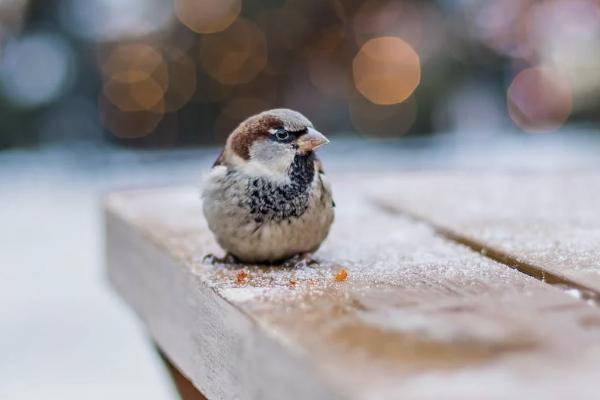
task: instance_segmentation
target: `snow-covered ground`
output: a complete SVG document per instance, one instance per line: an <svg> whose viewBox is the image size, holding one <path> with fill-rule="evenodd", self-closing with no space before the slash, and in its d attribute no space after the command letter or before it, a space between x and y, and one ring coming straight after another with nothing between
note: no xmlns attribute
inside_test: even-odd
<svg viewBox="0 0 600 400"><path fill-rule="evenodd" d="M143 399L147 400L172 399L176 397L164 370L141 324L108 287L103 270L103 242L101 200L103 193L114 189L141 186L199 182L202 170L208 169L218 150L133 151L106 147L95 148L70 146L0 152L0 355L0 399ZM370 170L400 171L404 169L439 168L459 168L463 169L502 168L549 170L600 167L600 141L596 135L568 133L549 136L505 136L492 142L441 137L433 141L409 140L376 144L353 140L334 141L322 155L327 171L337 173Z"/></svg>

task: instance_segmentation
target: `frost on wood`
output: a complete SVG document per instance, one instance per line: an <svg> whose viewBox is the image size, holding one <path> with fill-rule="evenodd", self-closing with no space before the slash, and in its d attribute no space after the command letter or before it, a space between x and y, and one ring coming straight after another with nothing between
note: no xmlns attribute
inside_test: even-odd
<svg viewBox="0 0 600 400"><path fill-rule="evenodd" d="M483 246L500 251L513 257L516 261L532 264L538 268L584 286L600 291L600 174L575 172L550 174L464 173L429 173L406 175L396 178L387 179L379 185L387 190L373 190L372 195L379 203L396 210L421 217Z"/></svg>
<svg viewBox="0 0 600 400"><path fill-rule="evenodd" d="M210 288L215 301L225 300L253 322L264 336L281 343L281 350L306 362L318 380L344 398L530 398L534 396L588 396L596 390L596 382L592 375L600 366L600 329L588 321L600 321L600 312L575 298L435 235L430 227L382 211L357 193L367 191L366 184L334 182L337 207L336 220L329 238L315 256L320 265L295 267L214 265L203 261L207 254L223 255L207 230L196 188L187 188L132 192L110 196L109 212L130 226L145 241L176 260L178 265L197 286ZM191 302L197 294L193 290L184 292L163 277L154 284L165 289L154 293L132 276L121 278L129 264L113 262L111 274L124 298L135 292L134 308L142 308L142 302L159 303L162 296L180 296ZM146 320L169 321L169 313L159 315L158 307L146 307L142 313ZM292 371L272 366L282 381L297 379ZM151 275L156 267L150 259L144 267L144 274ZM163 350L180 349L183 344L167 342ZM348 278L341 281L334 278L341 268L345 270ZM220 318L215 315L188 315L190 321L200 318ZM139 257L123 248L123 259ZM193 355L196 350L193 346L182 353Z"/></svg>

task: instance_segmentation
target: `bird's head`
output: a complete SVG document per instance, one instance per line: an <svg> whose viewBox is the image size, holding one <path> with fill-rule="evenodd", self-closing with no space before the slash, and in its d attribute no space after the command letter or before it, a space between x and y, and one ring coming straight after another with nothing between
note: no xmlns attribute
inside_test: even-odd
<svg viewBox="0 0 600 400"><path fill-rule="evenodd" d="M287 109L273 109L250 117L241 123L231 134L228 139L224 156L229 163L243 169L247 172L258 175L286 176L292 163L297 155L308 155L321 146L330 142L327 138L315 129L310 121L303 115L295 111Z"/></svg>

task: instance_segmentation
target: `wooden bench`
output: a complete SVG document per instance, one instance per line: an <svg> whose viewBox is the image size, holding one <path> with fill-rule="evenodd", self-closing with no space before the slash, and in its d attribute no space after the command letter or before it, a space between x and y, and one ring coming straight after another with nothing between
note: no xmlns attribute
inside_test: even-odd
<svg viewBox="0 0 600 400"><path fill-rule="evenodd" d="M202 214L198 187L162 188L116 193L108 197L106 209L107 264L111 284L143 320L153 340L170 363L184 398L202 398L192 385L210 399L468 399L597 398L600 373L600 311L597 304L600 284L600 177L595 175L411 174L388 177L332 177L337 205L336 221L329 238L316 255L320 265L294 268L214 265L203 261L207 253L222 254L208 230Z"/></svg>

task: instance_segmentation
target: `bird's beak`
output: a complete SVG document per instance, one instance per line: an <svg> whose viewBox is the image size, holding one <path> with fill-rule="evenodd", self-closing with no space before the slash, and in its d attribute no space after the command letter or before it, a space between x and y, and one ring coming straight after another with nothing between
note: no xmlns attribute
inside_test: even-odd
<svg viewBox="0 0 600 400"><path fill-rule="evenodd" d="M317 149L317 148L330 142L325 136L316 130L312 128L308 128L308 132L297 139L298 148L301 152L310 151Z"/></svg>

